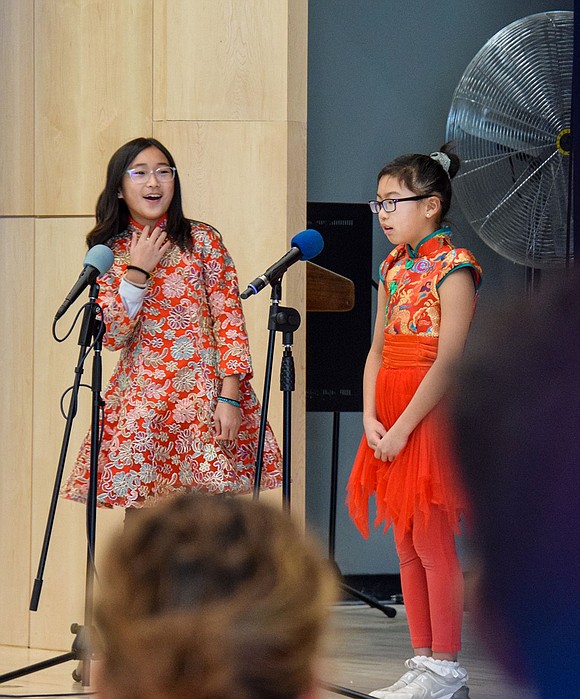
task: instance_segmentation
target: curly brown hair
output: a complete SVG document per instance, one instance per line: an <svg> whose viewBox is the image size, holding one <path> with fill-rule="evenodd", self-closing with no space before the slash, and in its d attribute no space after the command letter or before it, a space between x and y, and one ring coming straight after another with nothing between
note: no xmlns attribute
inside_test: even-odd
<svg viewBox="0 0 580 699"><path fill-rule="evenodd" d="M335 575L311 538L302 534L286 512L250 499L182 494L162 502L159 506L137 511L110 548L95 609L95 621L102 640L103 674L109 696L125 699L157 697L212 699L293 699L312 688L315 681L313 666L320 647L331 603L336 599Z"/></svg>

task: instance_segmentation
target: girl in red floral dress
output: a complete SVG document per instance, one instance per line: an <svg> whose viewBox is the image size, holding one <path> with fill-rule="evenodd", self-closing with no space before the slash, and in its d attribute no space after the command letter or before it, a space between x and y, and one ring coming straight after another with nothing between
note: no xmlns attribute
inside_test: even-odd
<svg viewBox="0 0 580 699"><path fill-rule="evenodd" d="M189 489L212 494L252 492L260 419L260 406L250 384L252 368L235 267L219 233L210 225L184 218L179 177L173 157L161 143L151 138L137 138L118 148L108 164L106 184L96 206L96 225L87 237L88 245L107 244L114 251L114 265L99 279L100 297L106 328L104 347L122 352L105 394L105 421L99 455L98 504L102 506L140 507L173 492ZM82 501L87 497L90 460L90 434L86 435L64 492L67 498ZM281 485L281 454L269 426L264 445L262 487L269 489Z"/></svg>
<svg viewBox="0 0 580 699"><path fill-rule="evenodd" d="M414 154L398 158L383 168L378 176L377 200L369 203L388 239L396 246L381 265L375 333L364 371L363 436L348 483L348 503L350 514L364 537L369 535L368 497L375 495L377 510L376 523L393 524L395 541L400 561L401 580L414 657L406 661L408 670L395 685L373 692L373 696L395 699L449 699L466 685L467 673L456 661L460 649L463 606L463 579L455 548L454 534L458 532L460 513L466 509L463 493L455 477L449 441L438 405L447 388L452 367L461 354L471 322L482 270L470 251L453 247L449 227L442 225L451 203L451 179L459 169L459 158L446 147L430 155Z"/></svg>

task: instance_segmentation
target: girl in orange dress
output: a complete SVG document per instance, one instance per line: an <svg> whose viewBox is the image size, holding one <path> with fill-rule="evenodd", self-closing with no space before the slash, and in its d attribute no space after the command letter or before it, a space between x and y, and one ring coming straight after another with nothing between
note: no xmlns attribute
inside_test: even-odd
<svg viewBox="0 0 580 699"><path fill-rule="evenodd" d="M463 578L456 552L454 534L458 532L460 515L466 508L465 498L455 476L448 434L438 405L448 386L450 371L462 352L472 318L482 270L470 251L453 247L449 228L442 223L451 203L451 179L459 169L459 158L446 146L431 155L415 154L399 157L382 169L378 176L377 200L369 203L394 248L381 266L376 320L372 345L365 365L363 415L364 434L349 478L347 503L354 522L365 538L369 531L368 498L374 493L378 512L375 524L393 525L414 657L406 661L407 671L395 685L373 692L373 696L400 699L449 699L467 683L467 672L456 662L460 648L463 607Z"/></svg>
<svg viewBox="0 0 580 699"><path fill-rule="evenodd" d="M173 492L191 489L209 494L252 492L260 419L260 406L250 384L252 368L235 267L219 233L210 225L184 218L179 177L172 154L155 139L137 138L118 149L109 162L106 184L96 206L96 225L87 237L88 245L107 244L114 252L114 266L99 279L101 304L106 328L104 347L122 352L105 394L104 424L99 456L97 503L101 506L140 507ZM64 492L65 497L83 502L87 496L90 460L90 434L86 435ZM264 445L262 488L281 486L281 454L269 426Z"/></svg>

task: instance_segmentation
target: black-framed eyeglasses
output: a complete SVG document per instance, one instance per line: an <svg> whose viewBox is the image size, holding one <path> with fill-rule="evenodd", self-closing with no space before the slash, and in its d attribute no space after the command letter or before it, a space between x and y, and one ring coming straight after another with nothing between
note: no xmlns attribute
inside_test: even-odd
<svg viewBox="0 0 580 699"><path fill-rule="evenodd" d="M126 172L134 183L141 184L148 182L153 173L158 182L164 183L172 181L174 179L176 171L176 167L166 166L161 166L152 171L142 167L138 167L126 170Z"/></svg>
<svg viewBox="0 0 580 699"><path fill-rule="evenodd" d="M397 203L407 201L416 201L428 198L434 195L417 195L415 196L400 198L389 198L381 201L373 200L369 201L368 203L373 214L378 214L382 208L386 213L395 212Z"/></svg>

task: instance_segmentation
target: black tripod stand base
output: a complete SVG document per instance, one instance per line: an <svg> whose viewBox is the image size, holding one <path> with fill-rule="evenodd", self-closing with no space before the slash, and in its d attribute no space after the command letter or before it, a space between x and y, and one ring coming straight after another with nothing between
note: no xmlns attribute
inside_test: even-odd
<svg viewBox="0 0 580 699"><path fill-rule="evenodd" d="M14 679L20 677L58 665L78 658L77 652L71 652L49 659L0 675L0 684Z"/></svg>
<svg viewBox="0 0 580 699"><path fill-rule="evenodd" d="M340 581L340 586L342 590L351 596L364 602L369 606L377 609L390 618L395 618L397 611L392 607L381 604L376 598L366 594ZM334 568L339 580L342 581L343 577L338 565L334 559L330 559L330 563Z"/></svg>
<svg viewBox="0 0 580 699"><path fill-rule="evenodd" d="M67 653L0 675L0 684L27 675L70 661L79 660L79 667L82 667L83 659L90 662L90 640L88 627L74 623L71 626L71 631L75 636L71 651ZM83 678L78 669L72 673L74 681L80 682ZM87 678L89 665L87 663Z"/></svg>
<svg viewBox="0 0 580 699"><path fill-rule="evenodd" d="M345 584L341 584L341 588L350 595L364 602L369 606L377 609L385 614L388 618L395 618L397 611L392 607L383 605L377 600L375 598L365 594Z"/></svg>

